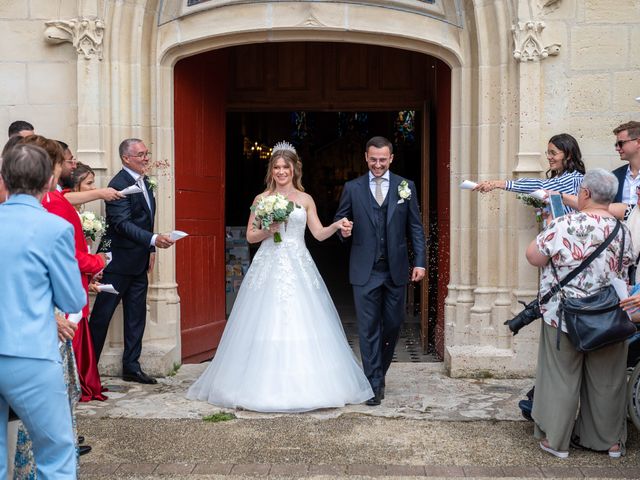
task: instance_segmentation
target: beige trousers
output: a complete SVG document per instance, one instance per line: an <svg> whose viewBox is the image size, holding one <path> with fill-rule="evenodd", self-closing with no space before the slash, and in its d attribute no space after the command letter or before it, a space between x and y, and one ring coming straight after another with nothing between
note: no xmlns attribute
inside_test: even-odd
<svg viewBox="0 0 640 480"><path fill-rule="evenodd" d="M567 451L572 437L578 437L581 445L590 449L604 451L619 443L623 452L627 434L626 425L626 370L627 342L620 342L589 353L581 353L575 350L566 333L560 335L560 350L556 348L557 329L541 321L542 325L539 347L534 402L532 416L535 422L535 438L546 439L554 450Z"/></svg>

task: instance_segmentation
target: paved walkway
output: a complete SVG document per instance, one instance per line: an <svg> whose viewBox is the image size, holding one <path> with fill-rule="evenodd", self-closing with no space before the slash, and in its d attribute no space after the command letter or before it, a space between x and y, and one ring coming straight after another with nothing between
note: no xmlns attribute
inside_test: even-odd
<svg viewBox="0 0 640 480"><path fill-rule="evenodd" d="M640 478L639 434L629 426L628 454L620 460L610 460L606 454L572 450L568 460L557 459L541 451L532 437L532 424L521 419L517 404L532 384L531 379L508 380L485 379L471 380L451 379L443 373L442 364L416 363L394 363L387 378L386 398L380 408L358 405L298 414L266 414L234 410L235 419L217 423L207 422L202 418L222 410L203 402L192 402L183 398L186 389L203 369L205 365L186 365L175 376L162 379L154 386L127 383L115 378L103 379L111 390L109 401L80 404L78 411L80 432L95 449L82 459L81 478L147 479L153 478L200 479L226 478L417 478L421 477L442 478L460 477L475 478Z"/></svg>

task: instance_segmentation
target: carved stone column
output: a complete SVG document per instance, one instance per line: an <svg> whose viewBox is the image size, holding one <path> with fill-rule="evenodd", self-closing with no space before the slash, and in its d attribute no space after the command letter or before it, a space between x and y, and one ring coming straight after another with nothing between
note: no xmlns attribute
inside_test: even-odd
<svg viewBox="0 0 640 480"><path fill-rule="evenodd" d="M536 20L520 21L512 27L514 45L513 56L519 65L519 133L518 146L513 173L513 177L539 177L545 170L542 149L546 147L547 138L541 138L541 124L543 101L543 81L541 61L560 53L560 44L545 45L542 34L546 23ZM539 231L529 207L517 205L518 213L516 221L516 247L519 257L516 263L516 277L513 282L518 286L513 292L515 299L528 302L537 296L538 286L537 269L528 265L524 257L524 253L529 244ZM531 361L531 368L534 369L538 332L536 328L525 329L516 337L512 337L512 348L516 354ZM548 0L540 5L544 9L559 0ZM520 312L521 306L514 303L513 314Z"/></svg>
<svg viewBox="0 0 640 480"><path fill-rule="evenodd" d="M101 65L105 24L103 20L94 15L88 15L66 20L51 20L46 22L45 40L51 44L70 42L78 53L77 72L78 98L78 136L77 155L80 160L98 169L104 169L104 148L102 141L100 114L103 110L101 106Z"/></svg>

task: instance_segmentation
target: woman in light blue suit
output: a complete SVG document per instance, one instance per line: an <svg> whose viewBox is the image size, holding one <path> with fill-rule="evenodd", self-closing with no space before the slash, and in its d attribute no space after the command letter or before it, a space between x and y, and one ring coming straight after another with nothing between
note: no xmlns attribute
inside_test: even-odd
<svg viewBox="0 0 640 480"><path fill-rule="evenodd" d="M4 155L1 173L9 198L0 207L0 252L0 283L3 293L0 297L0 376L0 451L6 451L6 437L8 410L10 406L24 422L32 437L39 479L76 479L76 460L69 405L58 348L58 331L54 315L54 306L65 312L80 311L86 302L78 266L74 256L73 229L67 222L46 212L39 201L52 178L52 165L47 153L39 147L19 144ZM0 478L6 478L7 464L5 457L0 455Z"/></svg>

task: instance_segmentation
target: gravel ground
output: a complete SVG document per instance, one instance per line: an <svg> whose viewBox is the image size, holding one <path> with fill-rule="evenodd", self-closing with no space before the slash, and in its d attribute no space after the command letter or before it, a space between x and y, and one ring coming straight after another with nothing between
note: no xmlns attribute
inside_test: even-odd
<svg viewBox="0 0 640 480"><path fill-rule="evenodd" d="M267 419L239 419L210 424L201 420L115 419L80 418L79 429L94 449L83 461L94 463L174 463L285 464L339 465L350 464L386 465L509 466L635 466L640 465L639 450L640 434L630 425L627 455L619 460L611 460L605 454L573 450L567 460L556 459L540 450L532 436L532 423L509 421L485 421L463 422L383 418L351 414L331 419L317 420L299 414Z"/></svg>

